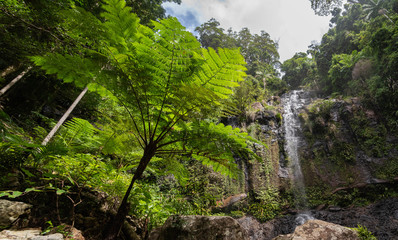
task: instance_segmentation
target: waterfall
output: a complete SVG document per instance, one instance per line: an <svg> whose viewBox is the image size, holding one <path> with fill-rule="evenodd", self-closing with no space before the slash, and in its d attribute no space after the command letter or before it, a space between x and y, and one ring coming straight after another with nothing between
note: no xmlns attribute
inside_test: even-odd
<svg viewBox="0 0 398 240"><path fill-rule="evenodd" d="M282 101L284 108L284 115L283 113L285 136L285 150L288 154L290 167L291 171L292 187L297 208L304 210L308 209L308 203L306 195L304 180L301 168L299 154L299 148L302 144L301 129L299 117L299 110L305 105L309 103L310 99L307 93L301 90L295 90L283 95ZM313 218L307 213L301 213L296 218L296 224L300 225Z"/></svg>

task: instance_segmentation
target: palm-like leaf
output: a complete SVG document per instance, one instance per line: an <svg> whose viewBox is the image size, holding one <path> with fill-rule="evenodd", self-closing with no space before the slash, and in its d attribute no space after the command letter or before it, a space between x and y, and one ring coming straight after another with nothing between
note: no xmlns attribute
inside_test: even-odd
<svg viewBox="0 0 398 240"><path fill-rule="evenodd" d="M217 96L223 99L228 97L232 92L232 88L239 86L238 82L242 81L245 74L245 62L243 57L237 49L234 50L218 48L218 55L213 48L207 49L202 49L202 55L204 59L204 63L199 71L195 75L195 83L209 89L214 92Z"/></svg>
<svg viewBox="0 0 398 240"><path fill-rule="evenodd" d="M86 120L78 118L73 118L65 123L64 126L65 127L67 131L65 134L64 138L68 144L68 145L74 141L76 141L82 138L83 137L90 137L98 130Z"/></svg>

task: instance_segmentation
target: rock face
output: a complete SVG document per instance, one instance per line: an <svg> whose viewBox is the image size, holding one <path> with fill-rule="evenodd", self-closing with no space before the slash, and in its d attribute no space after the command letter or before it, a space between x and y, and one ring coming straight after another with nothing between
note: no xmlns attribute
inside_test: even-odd
<svg viewBox="0 0 398 240"><path fill-rule="evenodd" d="M304 224L297 227L295 231L291 234L278 236L273 240L310 240L329 239L333 239L356 240L360 240L360 239L355 231L345 227L335 224L326 222L319 220L309 220Z"/></svg>
<svg viewBox="0 0 398 240"><path fill-rule="evenodd" d="M216 216L170 216L163 226L152 231L149 237L150 240L166 240L170 239L177 240L243 240L248 239L245 231L237 221L230 217Z"/></svg>
<svg viewBox="0 0 398 240"><path fill-rule="evenodd" d="M361 186L367 184L375 184L385 181L390 181L398 176L398 168L394 167L398 164L398 151L395 147L398 143L398 137L394 131L390 131L383 122L383 118L372 110L367 108L356 98L345 100L339 99L319 100L308 106L301 115L302 120L303 132L306 137L308 147L302 149L302 167L307 187L316 186L319 182L322 185L330 186L332 191L342 187L348 187Z"/></svg>
<svg viewBox="0 0 398 240"><path fill-rule="evenodd" d="M245 172L247 180L247 186L246 191L250 193L249 195L254 196L260 195L262 191L266 190L271 186L281 188L286 188L289 181L287 175L283 175L287 163L282 152L283 137L282 118L280 112L281 110L279 102L274 105L269 105L266 103L255 103L251 106L251 110L247 114L247 119L242 125L252 137L266 144L268 148L255 144L250 148L262 159L260 160L246 160L244 165L246 166Z"/></svg>
<svg viewBox="0 0 398 240"><path fill-rule="evenodd" d="M7 227L11 225L14 221L18 219L18 217L24 214L28 214L32 205L21 202L10 201L2 199L0 199L0 227Z"/></svg>

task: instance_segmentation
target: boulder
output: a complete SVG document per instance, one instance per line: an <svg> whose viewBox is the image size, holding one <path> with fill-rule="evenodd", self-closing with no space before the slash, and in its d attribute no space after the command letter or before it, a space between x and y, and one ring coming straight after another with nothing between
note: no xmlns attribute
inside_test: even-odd
<svg viewBox="0 0 398 240"><path fill-rule="evenodd" d="M329 239L333 239L356 240L360 240L360 239L356 231L336 224L326 222L319 220L308 220L304 225L299 226L295 229L294 233L286 235L281 235L273 239L276 240L310 240Z"/></svg>
<svg viewBox="0 0 398 240"><path fill-rule="evenodd" d="M58 233L47 235L44 236L40 235L41 231L42 230L37 228L35 229L28 229L15 231L9 230L5 230L1 232L0 233L0 240L14 240L12 239L19 240L63 240L64 238L62 234Z"/></svg>
<svg viewBox="0 0 398 240"><path fill-rule="evenodd" d="M72 227L68 229L68 233L69 233L67 238L65 239L68 240L85 240L84 236L83 236L81 231L73 227Z"/></svg>
<svg viewBox="0 0 398 240"><path fill-rule="evenodd" d="M8 227L23 214L28 214L32 205L28 204L22 202L10 201L4 199L0 199L0 227Z"/></svg>
<svg viewBox="0 0 398 240"><path fill-rule="evenodd" d="M221 212L230 213L231 211L235 211L240 209L240 206L238 205L244 204L244 201L243 200L247 198L247 194L246 193L242 193L242 194L233 195L221 200L217 201L217 203L218 207L214 209L213 208L214 212Z"/></svg>
<svg viewBox="0 0 398 240"><path fill-rule="evenodd" d="M279 235L284 234L292 233L294 231L295 223L295 216L291 215L288 215L280 218L276 218L266 222L262 223L258 221L258 220L251 216L245 216L238 219L237 220L242 227L246 231L248 236L248 240L270 240Z"/></svg>
<svg viewBox="0 0 398 240"><path fill-rule="evenodd" d="M168 218L163 226L152 231L148 238L151 240L166 240L170 239L177 240L241 240L247 239L247 235L245 231L236 220L230 217L220 216L200 216L193 215L189 216L172 216Z"/></svg>

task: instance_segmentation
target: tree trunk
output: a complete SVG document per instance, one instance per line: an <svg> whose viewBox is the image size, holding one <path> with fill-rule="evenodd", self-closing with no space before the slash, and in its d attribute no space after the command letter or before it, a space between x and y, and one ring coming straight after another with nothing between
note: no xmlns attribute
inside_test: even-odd
<svg viewBox="0 0 398 240"><path fill-rule="evenodd" d="M69 108L64 114L58 122L50 132L45 138L42 143L43 146L45 146L51 139L63 123L69 116L70 114L83 97L87 91L88 89L87 85L75 100Z"/></svg>
<svg viewBox="0 0 398 240"><path fill-rule="evenodd" d="M0 77L2 77L2 78L13 72L17 70L18 67L14 65L12 65L10 66L3 71L1 72Z"/></svg>
<svg viewBox="0 0 398 240"><path fill-rule="evenodd" d="M22 78L26 73L30 71L32 67L29 67L21 73L9 83L4 87L0 90L0 96L2 95L10 88Z"/></svg>
<svg viewBox="0 0 398 240"><path fill-rule="evenodd" d="M155 154L156 150L156 146L149 144L144 151L144 154L141 159L138 167L126 192L124 196L120 206L115 217L108 223L103 235L105 240L115 240L119 234L129 210L128 199L135 181L140 178L145 169L152 158Z"/></svg>

